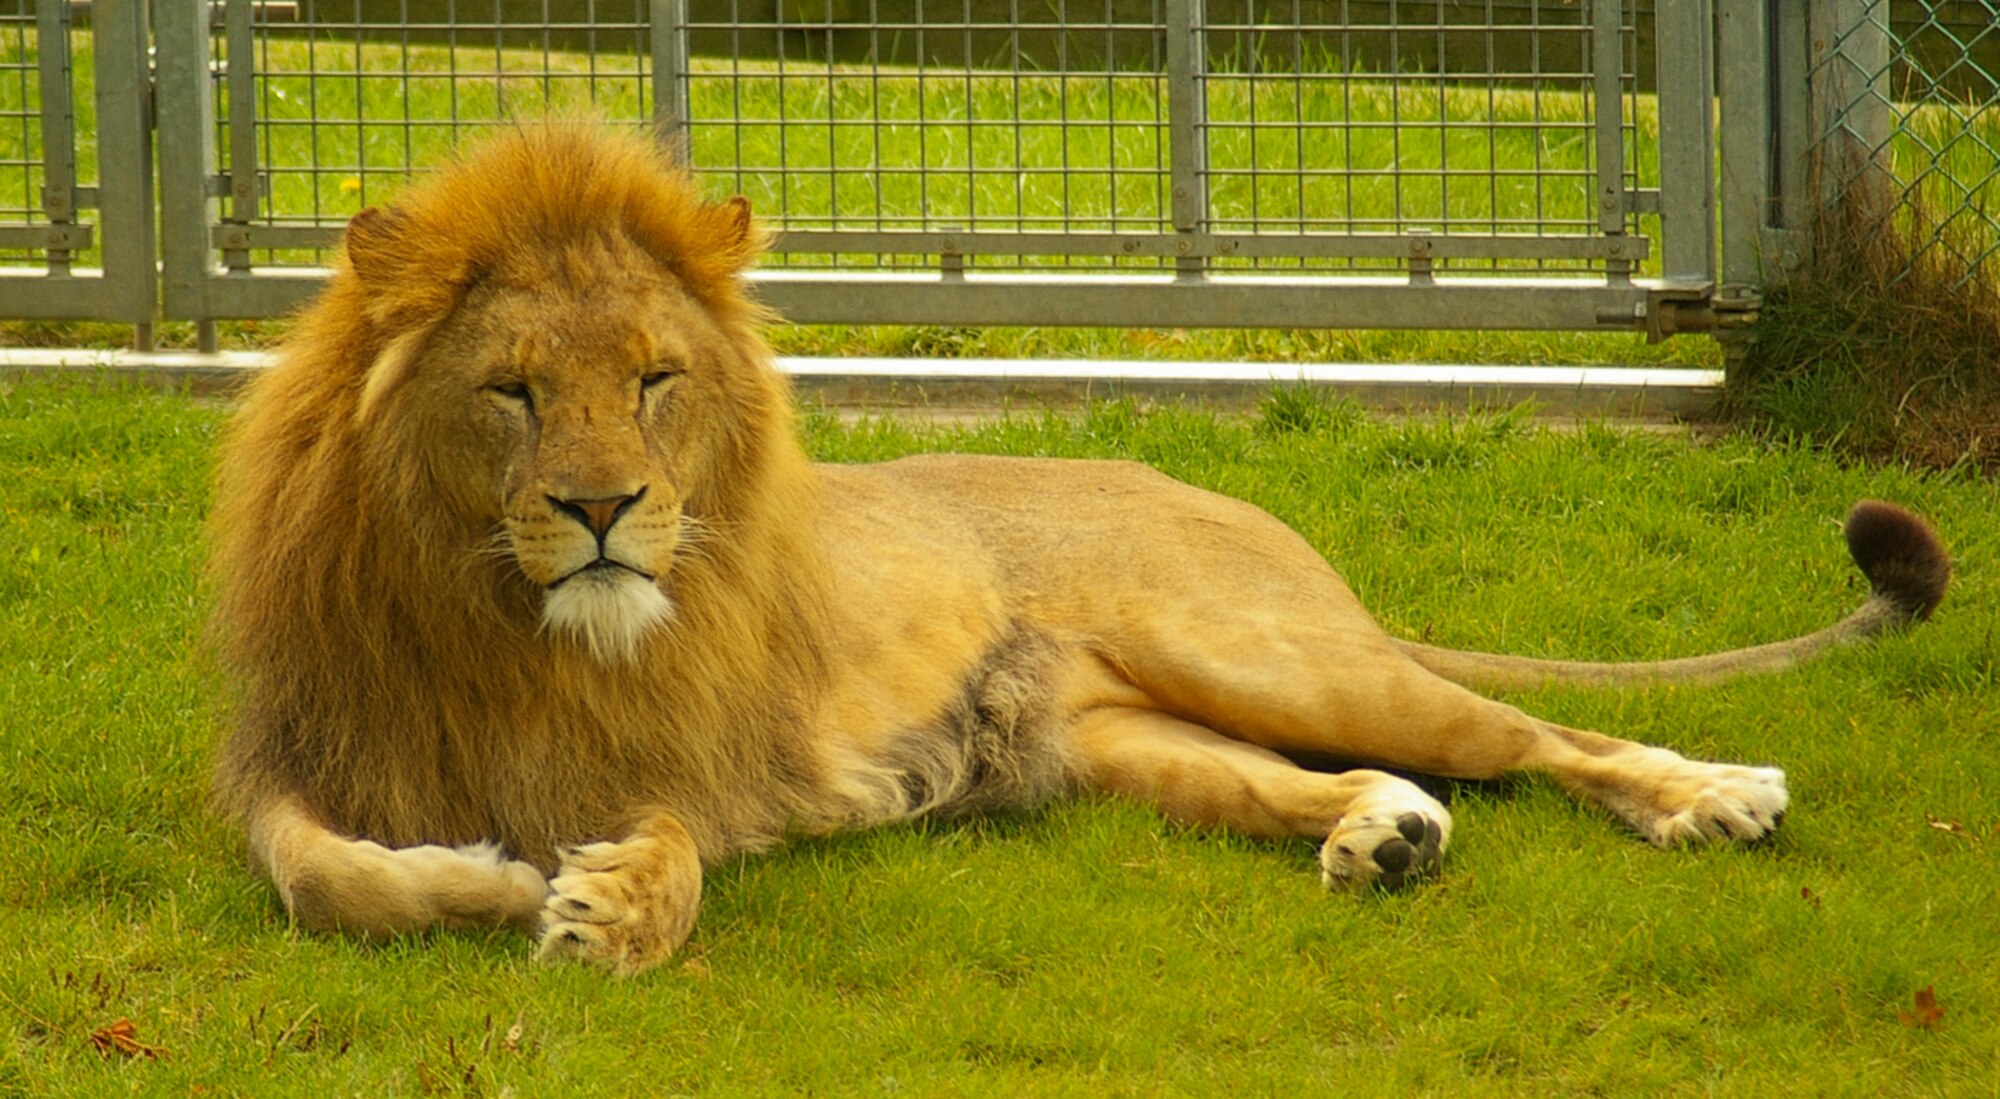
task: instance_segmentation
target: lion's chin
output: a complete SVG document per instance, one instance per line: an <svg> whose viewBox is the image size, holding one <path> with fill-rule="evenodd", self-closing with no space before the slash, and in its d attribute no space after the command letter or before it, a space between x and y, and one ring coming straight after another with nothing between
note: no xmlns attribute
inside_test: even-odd
<svg viewBox="0 0 2000 1099"><path fill-rule="evenodd" d="M621 569L595 569L578 575L544 593L543 622L552 632L566 636L588 649L594 658L604 663L635 660L646 633L674 617L674 603L654 582L634 572Z"/></svg>

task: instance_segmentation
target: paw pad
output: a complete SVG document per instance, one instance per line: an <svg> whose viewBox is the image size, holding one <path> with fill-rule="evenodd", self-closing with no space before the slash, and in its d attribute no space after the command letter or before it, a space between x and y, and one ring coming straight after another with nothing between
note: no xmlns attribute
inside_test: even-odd
<svg viewBox="0 0 2000 1099"><path fill-rule="evenodd" d="M1398 807L1353 814L1342 820L1321 850L1322 879L1328 888L1373 888L1395 891L1437 872L1448 836L1448 813L1427 796L1411 787L1412 800L1419 798L1432 802L1421 811Z"/></svg>

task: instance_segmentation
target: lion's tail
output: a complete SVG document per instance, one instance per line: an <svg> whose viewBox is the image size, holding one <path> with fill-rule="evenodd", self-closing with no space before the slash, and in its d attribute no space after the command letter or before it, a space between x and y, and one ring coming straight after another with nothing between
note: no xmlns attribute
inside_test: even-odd
<svg viewBox="0 0 2000 1099"><path fill-rule="evenodd" d="M1864 501L1854 505L1843 528L1851 556L1871 584L1871 595L1852 613L1834 625L1795 639L1693 657L1649 662L1612 663L1538 659L1444 649L1405 640L1395 642L1402 651L1428 670L1462 685L1479 688L1519 688L1554 683L1602 685L1711 682L1788 669L1830 649L1927 619L1946 593L1951 570L1948 552L1927 522L1900 506L1877 501Z"/></svg>

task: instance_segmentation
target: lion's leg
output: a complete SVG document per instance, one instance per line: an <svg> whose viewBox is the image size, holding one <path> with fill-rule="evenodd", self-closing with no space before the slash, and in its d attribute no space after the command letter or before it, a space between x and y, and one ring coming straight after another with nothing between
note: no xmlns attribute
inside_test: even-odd
<svg viewBox="0 0 2000 1099"><path fill-rule="evenodd" d="M1657 846L1725 840L1755 840L1771 834L1782 821L1789 799L1782 770L1689 760L1675 752L1529 718L1536 731L1527 748L1507 769L1547 772L1571 794L1602 804Z"/></svg>
<svg viewBox="0 0 2000 1099"><path fill-rule="evenodd" d="M1546 772L1572 794L1598 802L1655 844L1762 838L1776 827L1787 802L1782 771L1689 760L1669 750L1557 726L1443 680L1373 637L1292 624L1287 615L1270 617L1248 629L1187 633L1159 641L1175 650L1163 664L1177 674L1146 681L1147 661L1133 660L1144 688L1167 707L1257 745L1283 752L1315 753L1448 777L1487 779L1518 771Z"/></svg>
<svg viewBox="0 0 2000 1099"><path fill-rule="evenodd" d="M1267 838L1305 837L1321 842L1322 879L1328 887L1396 886L1435 869L1449 840L1452 818L1443 806L1409 781L1376 771L1356 770L1331 775L1302 769L1277 754L1159 712L1105 706L1082 714L1070 731L1076 759L1086 783L1093 788L1151 802L1171 817L1192 823L1224 827Z"/></svg>
<svg viewBox="0 0 2000 1099"><path fill-rule="evenodd" d="M624 976L658 965L688 938L698 912L703 872L696 846L682 824L670 814L658 813L647 818L623 840L564 849L558 874L550 880L549 898L541 913L543 928L538 959L575 958L608 967Z"/></svg>
<svg viewBox="0 0 2000 1099"><path fill-rule="evenodd" d="M345 838L324 827L296 801L278 798L250 817L247 828L252 856L276 888L295 921L311 929L373 935L396 934L440 925L461 927L511 925L532 928L536 923L548 889L541 873L528 863L503 859L494 845L454 848L432 845L393 849L368 841Z"/></svg>
<svg viewBox="0 0 2000 1099"><path fill-rule="evenodd" d="M1544 722L1443 679L1408 658L1363 614L1332 571L1302 552L1238 572L1232 589L1192 586L1149 590L1142 613L1121 613L1109 632L1118 665L1157 706L1230 736L1279 752L1314 754L1449 777L1487 779L1522 770L1548 773L1572 793L1605 806L1651 841L1663 845L1691 841L1758 838L1772 831L1787 801L1782 772L1688 760L1673 752ZM1221 574L1222 561L1203 561L1200 574Z"/></svg>

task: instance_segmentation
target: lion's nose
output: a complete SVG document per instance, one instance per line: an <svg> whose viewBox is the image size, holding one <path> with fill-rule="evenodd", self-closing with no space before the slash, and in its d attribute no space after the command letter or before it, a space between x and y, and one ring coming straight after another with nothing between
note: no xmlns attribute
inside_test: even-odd
<svg viewBox="0 0 2000 1099"><path fill-rule="evenodd" d="M588 528L601 541L617 521L644 497L646 490L642 487L636 494L605 497L564 499L551 495L547 498L556 509Z"/></svg>

